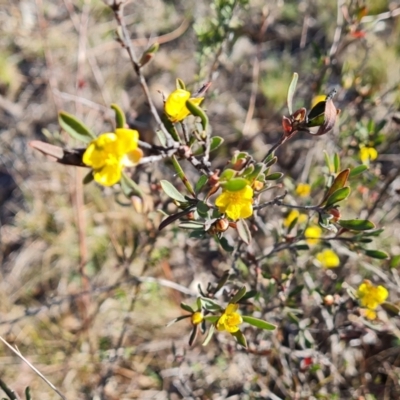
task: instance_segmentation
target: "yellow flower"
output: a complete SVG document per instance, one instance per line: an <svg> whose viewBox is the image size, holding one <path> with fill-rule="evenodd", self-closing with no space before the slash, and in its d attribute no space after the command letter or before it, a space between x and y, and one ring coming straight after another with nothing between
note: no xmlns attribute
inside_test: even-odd
<svg viewBox="0 0 400 400"><path fill-rule="evenodd" d="M373 161L378 157L378 153L376 149L373 147L365 147L365 146L360 148L359 156L363 164L367 164L370 162L368 161Z"/></svg>
<svg viewBox="0 0 400 400"><path fill-rule="evenodd" d="M219 209L220 213L224 213L233 220L236 220L240 218L244 219L250 217L253 213L253 209L252 205L253 201L253 189L247 184L243 189L236 191L231 191L225 190L216 198L215 204Z"/></svg>
<svg viewBox="0 0 400 400"><path fill-rule="evenodd" d="M359 287L357 291L357 295L359 299L361 306L367 308L365 314L368 319L376 319L376 314L375 309L381 304L386 301L389 293L386 288L380 285L376 287L369 280L365 280Z"/></svg>
<svg viewBox="0 0 400 400"><path fill-rule="evenodd" d="M294 209L290 211L290 212L285 219L284 218L283 224L285 227L289 227L293 221L293 220L297 218L298 223L303 223L307 221L307 216L304 214L300 214L300 212L296 209Z"/></svg>
<svg viewBox="0 0 400 400"><path fill-rule="evenodd" d="M124 166L134 166L139 162L143 154L138 147L138 141L139 135L137 131L123 128L119 128L113 133L104 133L90 143L87 148L83 156L83 163L92 168L95 181L104 186L111 186L118 182L121 178L122 170Z"/></svg>
<svg viewBox="0 0 400 400"><path fill-rule="evenodd" d="M322 232L322 230L319 226L315 225L314 226L310 226L306 229L304 233L306 240L306 242L310 245L314 245L319 243Z"/></svg>
<svg viewBox="0 0 400 400"><path fill-rule="evenodd" d="M337 254L331 249L326 249L321 252L319 252L316 256L316 258L320 263L323 268L335 268L339 266L340 264L340 260Z"/></svg>
<svg viewBox="0 0 400 400"><path fill-rule="evenodd" d="M183 89L177 89L168 96L165 102L164 109L166 114L173 124L174 123L181 121L187 117L190 113L186 106L186 101L190 99L195 105L200 105L204 98L203 97L197 98L190 98L191 93Z"/></svg>
<svg viewBox="0 0 400 400"><path fill-rule="evenodd" d="M217 323L217 330L221 331L225 330L231 333L236 333L239 329L238 325L240 325L243 321L241 315L236 312L238 308L238 304L228 304L228 305L223 315L219 319Z"/></svg>
<svg viewBox="0 0 400 400"><path fill-rule="evenodd" d="M300 196L301 197L305 197L309 196L311 191L311 187L309 184L305 183L299 183L296 188L296 194Z"/></svg>
<svg viewBox="0 0 400 400"><path fill-rule="evenodd" d="M193 313L191 317L191 321L193 325L197 325L201 323L203 321L204 317L202 312L196 311L198 312Z"/></svg>

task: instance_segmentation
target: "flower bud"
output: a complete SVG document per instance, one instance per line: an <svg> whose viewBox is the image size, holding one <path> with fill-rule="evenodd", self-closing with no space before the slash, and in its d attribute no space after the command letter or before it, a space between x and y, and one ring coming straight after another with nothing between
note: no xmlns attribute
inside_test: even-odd
<svg viewBox="0 0 400 400"><path fill-rule="evenodd" d="M191 321L193 325L197 325L201 323L203 321L204 317L202 312L198 311L194 313L193 313L191 317Z"/></svg>

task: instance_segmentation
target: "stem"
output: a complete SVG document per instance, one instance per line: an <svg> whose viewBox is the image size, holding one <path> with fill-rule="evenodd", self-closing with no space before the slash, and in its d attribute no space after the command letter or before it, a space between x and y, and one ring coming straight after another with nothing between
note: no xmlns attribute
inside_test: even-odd
<svg viewBox="0 0 400 400"><path fill-rule="evenodd" d="M196 198L196 195L191 185L184 172L174 154L171 158L172 163L179 177L182 181L189 193L195 198Z"/></svg>

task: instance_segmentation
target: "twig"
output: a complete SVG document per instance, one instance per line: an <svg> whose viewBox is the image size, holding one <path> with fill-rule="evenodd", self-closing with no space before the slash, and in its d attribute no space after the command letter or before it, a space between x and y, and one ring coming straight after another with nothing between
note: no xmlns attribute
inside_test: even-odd
<svg viewBox="0 0 400 400"><path fill-rule="evenodd" d="M340 40L343 27L344 20L343 16L342 7L344 6L345 2L344 0L337 0L337 22L332 45L329 54L329 58L332 60L336 53L337 52Z"/></svg>
<svg viewBox="0 0 400 400"><path fill-rule="evenodd" d="M13 352L31 368L42 380L47 383L47 385L51 387L51 389L55 391L62 399L67 400L67 399L50 381L35 367L16 349L9 344L2 336L0 336L0 340Z"/></svg>
<svg viewBox="0 0 400 400"><path fill-rule="evenodd" d="M124 47L126 48L134 70L138 78L143 91L149 104L150 110L158 125L161 130L164 134L167 142L167 147L174 147L175 143L171 135L166 128L163 123L159 115L152 99L150 93L147 83L142 73L140 65L136 55L128 32L126 26L124 19L123 12L123 3L119 0L114 0L113 4L110 6L114 13L117 23L120 28L122 35L121 39Z"/></svg>

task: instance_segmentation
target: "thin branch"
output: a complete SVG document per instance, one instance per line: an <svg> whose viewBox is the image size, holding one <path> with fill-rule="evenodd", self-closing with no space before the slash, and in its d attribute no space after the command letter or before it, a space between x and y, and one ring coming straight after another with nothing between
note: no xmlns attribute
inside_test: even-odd
<svg viewBox="0 0 400 400"><path fill-rule="evenodd" d="M1 336L0 335L0 340L16 355L28 365L42 380L64 400L68 400L67 399L50 381L35 367L21 354L19 350L16 349L12 346Z"/></svg>
<svg viewBox="0 0 400 400"><path fill-rule="evenodd" d="M142 73L141 68L133 47L131 39L126 27L123 14L123 5L119 0L115 0L111 6L112 11L113 10L116 20L121 32L121 40L124 47L126 48L134 70L138 78L143 91L149 104L150 110L158 125L161 130L164 134L167 142L167 147L173 147L178 144L174 142L173 138L164 125L159 115L152 99L150 93L147 83Z"/></svg>

